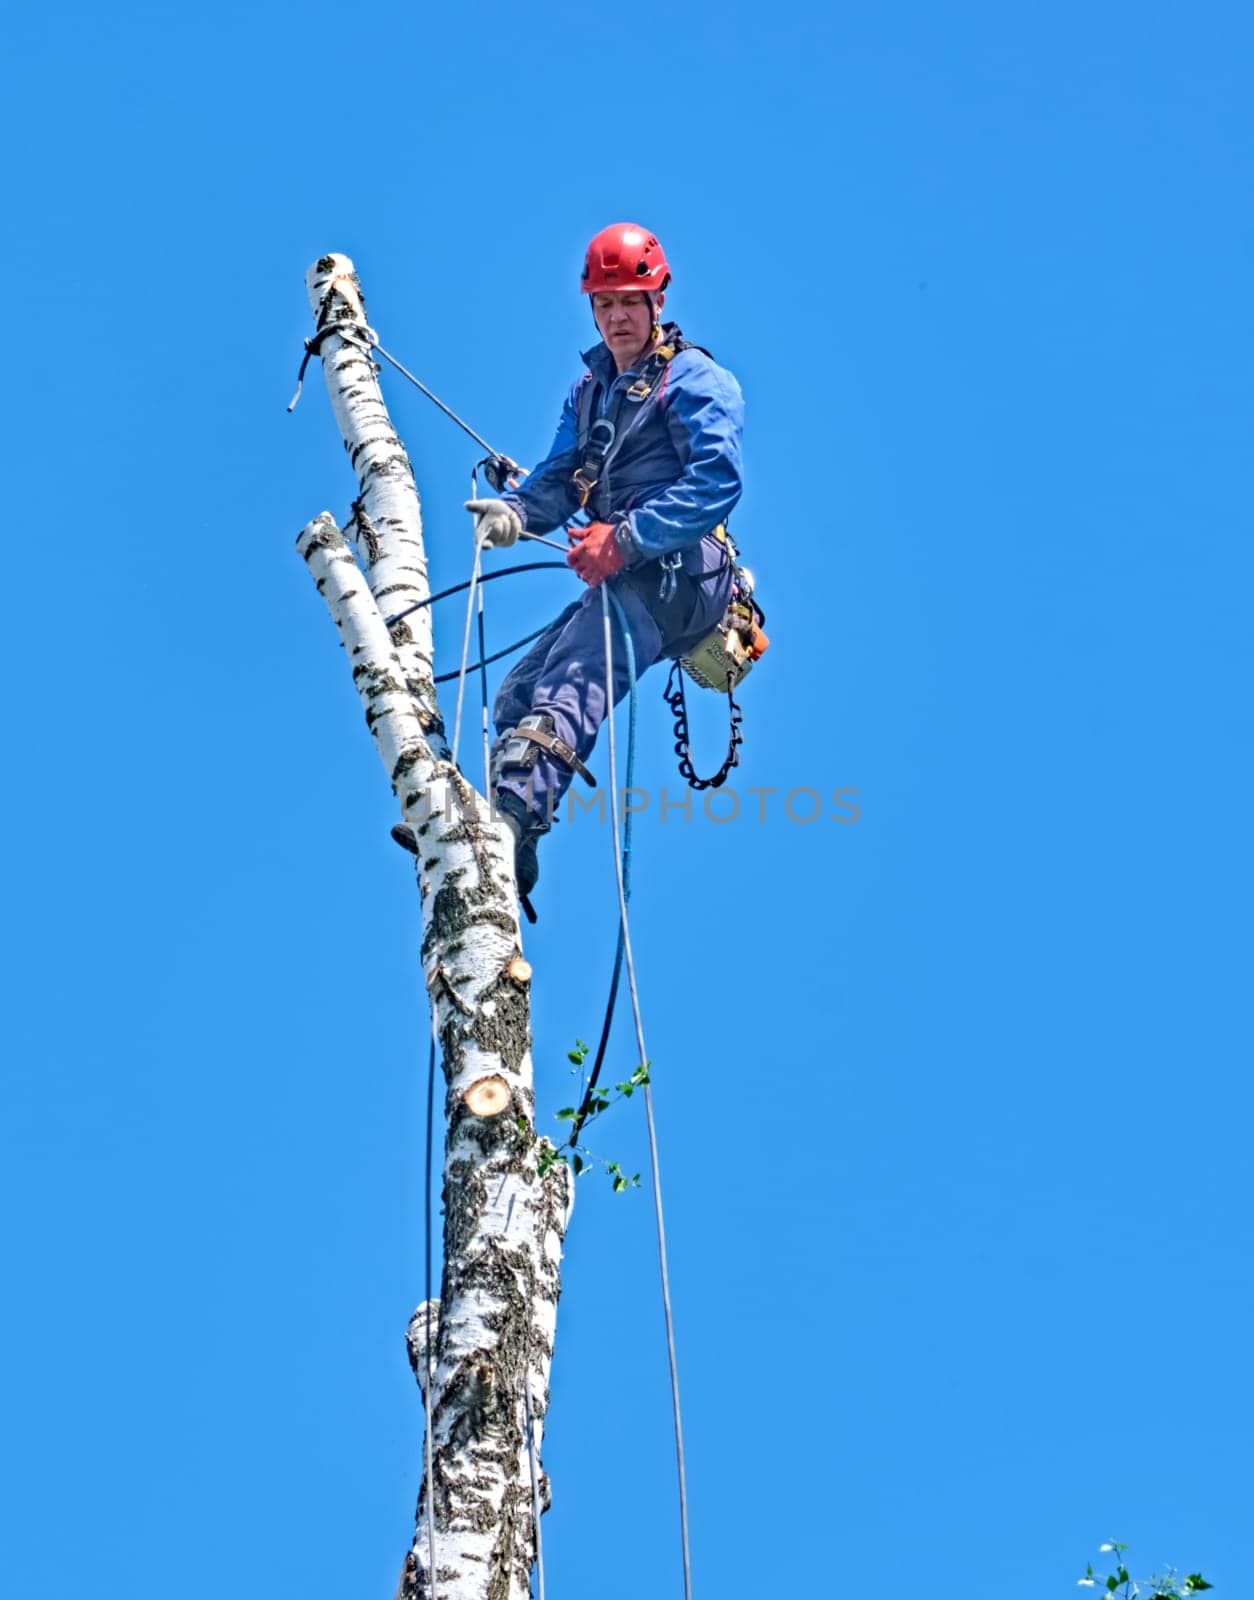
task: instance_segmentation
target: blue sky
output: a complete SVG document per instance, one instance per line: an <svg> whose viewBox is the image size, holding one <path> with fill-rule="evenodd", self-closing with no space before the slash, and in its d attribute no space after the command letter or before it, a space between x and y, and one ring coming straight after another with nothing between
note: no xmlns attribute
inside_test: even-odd
<svg viewBox="0 0 1254 1600"><path fill-rule="evenodd" d="M295 416L285 414L308 321L303 270L329 248L353 255L381 338L504 450L536 460L592 330L576 288L583 241L607 220L636 217L662 236L676 273L669 310L744 383L748 487L735 524L767 611L772 651L746 687L742 786L859 790L859 821L693 823L640 819L633 914L661 1131L688 1444L696 1594L1066 1595L1101 1539L1128 1540L1136 1565L1201 1566L1230 1597L1254 1585L1249 1503L1249 908L1251 379L1248 18L1237 6L725 8L702 2L651 14L546 6L25 9L11 31L6 439L9 1053L4 1130L7 1593L59 1600L85 1579L98 1597L185 1596L389 1595L411 1528L422 1428L401 1334L421 1291L424 1017L413 883L386 833L394 810L325 614L292 547L303 522L354 492L316 370ZM585 1179L568 1247L547 1458L556 1503L544 1526L550 1595L680 1593L665 1366L649 1202ZM570 1099L564 1052L596 1029L615 933L607 841L581 823L547 841L532 959L539 1096L551 1111ZM419 476L435 580L466 575L468 441L390 376L385 388ZM537 627L570 593L561 573L492 585L487 626L495 644ZM643 781L677 789L658 678L642 691ZM636 1102L596 1134L604 1154L644 1166ZM715 700L693 703L702 749L721 741ZM455 660L457 607L440 617L440 664ZM614 1062L633 1065L624 1016Z"/></svg>

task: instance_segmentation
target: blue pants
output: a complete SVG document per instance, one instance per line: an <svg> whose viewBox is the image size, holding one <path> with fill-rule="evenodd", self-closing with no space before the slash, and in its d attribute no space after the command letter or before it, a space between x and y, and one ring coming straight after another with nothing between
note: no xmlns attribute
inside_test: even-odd
<svg viewBox="0 0 1254 1600"><path fill-rule="evenodd" d="M590 588L563 611L503 680L492 713L498 737L515 727L524 715L546 713L553 718L557 735L572 746L582 761L588 761L607 710L603 609L599 588ZM657 598L663 571L655 561L608 579L631 633L638 676L657 661L681 656L712 631L725 612L731 589L731 565L724 544L707 535L696 549L685 553L674 596L664 603ZM542 750L533 770L503 773L497 788L513 792L536 817L537 826L546 828L573 776L569 769ZM623 698L629 687L625 648L617 615L611 606L611 628L614 704Z"/></svg>

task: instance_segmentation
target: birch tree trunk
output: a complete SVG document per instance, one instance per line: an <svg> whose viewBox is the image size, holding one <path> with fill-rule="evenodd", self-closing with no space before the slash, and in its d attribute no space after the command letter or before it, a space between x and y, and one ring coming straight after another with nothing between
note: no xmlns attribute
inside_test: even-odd
<svg viewBox="0 0 1254 1600"><path fill-rule="evenodd" d="M412 1546L397 1591L406 1600L525 1600L537 1546L527 1416L534 1422L535 1461L548 1404L562 1243L574 1197L568 1168L561 1162L538 1174L530 1045L529 968L522 958L511 844L504 828L450 760L433 680L430 607L388 627L385 618L429 596L419 499L407 454L391 423L377 380L360 288L350 259L328 254L309 268L307 285L332 407L358 480L359 495L343 530L326 511L305 526L297 543L339 632L379 755L420 846L416 866L424 928L421 952L445 1078L444 1269L438 1316L432 1316L433 1483L424 1476ZM426 1379L425 1316L417 1313L409 1331L411 1355L421 1381ZM437 1572L430 1572L429 1537L433 1530ZM427 1047L415 1038L415 1062Z"/></svg>

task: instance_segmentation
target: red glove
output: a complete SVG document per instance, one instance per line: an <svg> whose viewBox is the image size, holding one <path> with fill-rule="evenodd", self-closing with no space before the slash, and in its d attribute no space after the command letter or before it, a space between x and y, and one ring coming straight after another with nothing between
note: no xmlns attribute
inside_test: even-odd
<svg viewBox="0 0 1254 1600"><path fill-rule="evenodd" d="M624 561L615 538L615 525L604 522L595 522L586 527L571 526L566 529L574 545L567 556L567 564L572 567L581 579L594 588L624 567Z"/></svg>

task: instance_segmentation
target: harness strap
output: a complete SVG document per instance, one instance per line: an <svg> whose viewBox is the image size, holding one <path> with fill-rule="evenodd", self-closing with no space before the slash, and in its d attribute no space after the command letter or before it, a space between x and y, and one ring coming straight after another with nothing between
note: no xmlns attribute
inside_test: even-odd
<svg viewBox="0 0 1254 1600"><path fill-rule="evenodd" d="M627 398L637 403L643 402L651 394L653 389L660 380L666 367L678 352L682 340L674 343L663 343L654 348L636 380L626 391Z"/></svg>
<svg viewBox="0 0 1254 1600"><path fill-rule="evenodd" d="M502 735L502 739L522 738L540 746L569 769L579 775L592 787L596 788L596 780L571 746L554 733L535 728L517 727Z"/></svg>
<svg viewBox="0 0 1254 1600"><path fill-rule="evenodd" d="M678 336L657 346L650 353L636 379L625 392L625 399L640 408L627 427L618 431L610 418L592 419L599 385L590 373L580 388L577 399L577 440L581 455L580 463L571 476L580 498L580 507L585 511L609 463L618 453L645 413L644 404L662 381L670 362L681 352L688 349L705 349Z"/></svg>

